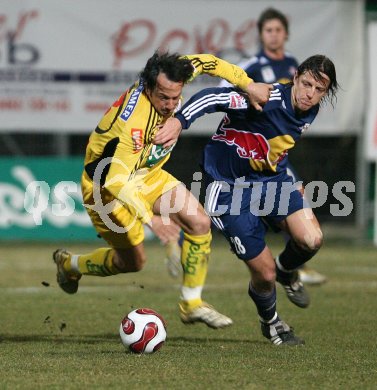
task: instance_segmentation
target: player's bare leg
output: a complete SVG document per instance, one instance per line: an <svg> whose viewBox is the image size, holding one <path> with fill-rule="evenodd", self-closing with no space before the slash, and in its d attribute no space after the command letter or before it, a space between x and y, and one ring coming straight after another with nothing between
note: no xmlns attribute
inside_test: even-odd
<svg viewBox="0 0 377 390"><path fill-rule="evenodd" d="M57 267L57 281L62 290L69 294L73 294L77 292L78 288L78 283L82 275L100 276L103 277L114 275L121 273L137 272L141 270L144 266L146 259L143 243L140 243L139 245L125 249L99 248L90 253L82 255L73 254L65 249L59 249L54 252L53 259Z"/></svg>
<svg viewBox="0 0 377 390"><path fill-rule="evenodd" d="M158 199L154 206L154 211L160 213L163 219L171 218L175 223L181 227L184 232L181 254L181 261L183 272L183 281L181 291L181 300L179 305L181 320L185 323L190 323L203 322L208 326L212 328L220 328L228 326L232 324L232 320L226 316L220 313L207 303L203 301L201 297L207 274L211 240L210 221L203 208L194 196L182 185L178 186L167 192Z"/></svg>

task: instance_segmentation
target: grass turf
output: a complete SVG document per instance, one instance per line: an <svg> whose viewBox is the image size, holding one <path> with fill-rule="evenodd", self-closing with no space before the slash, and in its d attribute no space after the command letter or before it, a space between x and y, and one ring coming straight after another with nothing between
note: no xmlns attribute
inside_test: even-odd
<svg viewBox="0 0 377 390"><path fill-rule="evenodd" d="M282 318L295 328L296 333L307 341L303 347L275 347L261 336L255 309L247 294L248 274L245 266L230 253L224 240L215 236L207 284L203 294L205 299L234 320L234 326L221 330L212 330L201 324L183 326L178 317L179 280L168 277L163 260L164 252L159 243L147 243L148 263L143 272L106 278L83 277L78 295L69 296L60 291L55 280L55 269L50 256L55 247L50 244L2 244L1 254L0 379L0 389L121 389L125 388L146 389L332 389L375 389L377 381L376 354L377 338L374 328L377 305L377 280L376 249L371 246L348 242L335 242L326 244L316 257L313 266L328 276L329 281L321 287L308 287L312 300L311 306L305 310L295 307L287 300L282 289L278 286L278 311ZM122 317L135 307L150 307L162 314L168 323L168 338L162 349L153 355L137 355L127 352L119 340L118 329ZM79 253L93 250L93 245L67 245L69 249ZM281 241L271 242L273 252L278 253Z"/></svg>

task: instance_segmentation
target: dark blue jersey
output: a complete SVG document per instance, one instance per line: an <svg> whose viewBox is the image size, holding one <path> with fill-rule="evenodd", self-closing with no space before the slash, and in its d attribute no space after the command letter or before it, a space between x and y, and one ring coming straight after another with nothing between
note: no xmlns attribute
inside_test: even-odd
<svg viewBox="0 0 377 390"><path fill-rule="evenodd" d="M265 105L262 112L257 111L251 107L247 98L233 88L211 88L205 89L192 96L176 115L185 130L197 119L206 113L221 112L226 113L216 132L204 150L204 170L216 180L222 180L232 183L238 178L245 177L246 181L257 181L271 180L271 177L286 170L287 158L288 151L294 147L296 141L315 119L319 109L318 105L301 114L296 113L291 103L291 93L292 85L273 84L275 88L271 93L269 101Z"/></svg>
<svg viewBox="0 0 377 390"><path fill-rule="evenodd" d="M239 64L246 72L250 78L257 82L273 83L277 82L285 84L292 80L299 63L293 56L286 52L282 60L274 60L267 56L263 50L261 50L249 60L243 62Z"/></svg>
<svg viewBox="0 0 377 390"><path fill-rule="evenodd" d="M239 64L246 72L250 78L257 82L273 83L278 82L284 84L290 82L293 78L298 66L297 60L289 53L285 51L283 60L274 60L267 55L262 48L256 55L247 60L246 60ZM290 163L288 161L288 170L290 174L295 182L299 181L300 179L296 172Z"/></svg>

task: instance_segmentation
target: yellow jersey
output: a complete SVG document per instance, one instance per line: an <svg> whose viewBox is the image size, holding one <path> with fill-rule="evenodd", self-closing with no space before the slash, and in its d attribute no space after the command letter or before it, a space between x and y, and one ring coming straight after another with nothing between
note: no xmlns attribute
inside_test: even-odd
<svg viewBox="0 0 377 390"><path fill-rule="evenodd" d="M86 149L85 164L85 170L90 179L106 189L123 204L127 204L138 189L142 180L151 175L165 164L169 157L174 145L165 150L161 145L154 145L152 141L158 126L162 123L163 117L155 109L148 98L143 85L144 80L140 79L114 102L104 115L91 135ZM242 89L246 89L247 85L252 81L243 69L209 54L196 54L182 57L190 60L194 69L193 75L190 81L200 74L206 74L223 78ZM152 215L152 211L149 207L141 218L143 222L148 222Z"/></svg>

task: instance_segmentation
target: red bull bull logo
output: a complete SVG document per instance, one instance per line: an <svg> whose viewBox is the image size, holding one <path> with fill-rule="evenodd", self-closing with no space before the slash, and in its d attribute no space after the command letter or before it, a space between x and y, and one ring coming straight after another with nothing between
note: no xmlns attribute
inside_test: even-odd
<svg viewBox="0 0 377 390"><path fill-rule="evenodd" d="M220 134L216 134L212 136L212 139L216 141L224 142L228 145L236 145L238 154L241 158L245 158L250 159L261 161L269 161L268 156L270 149L269 143L266 138L262 135L258 133L253 133L245 131L241 131L233 129L226 129L222 128Z"/></svg>

